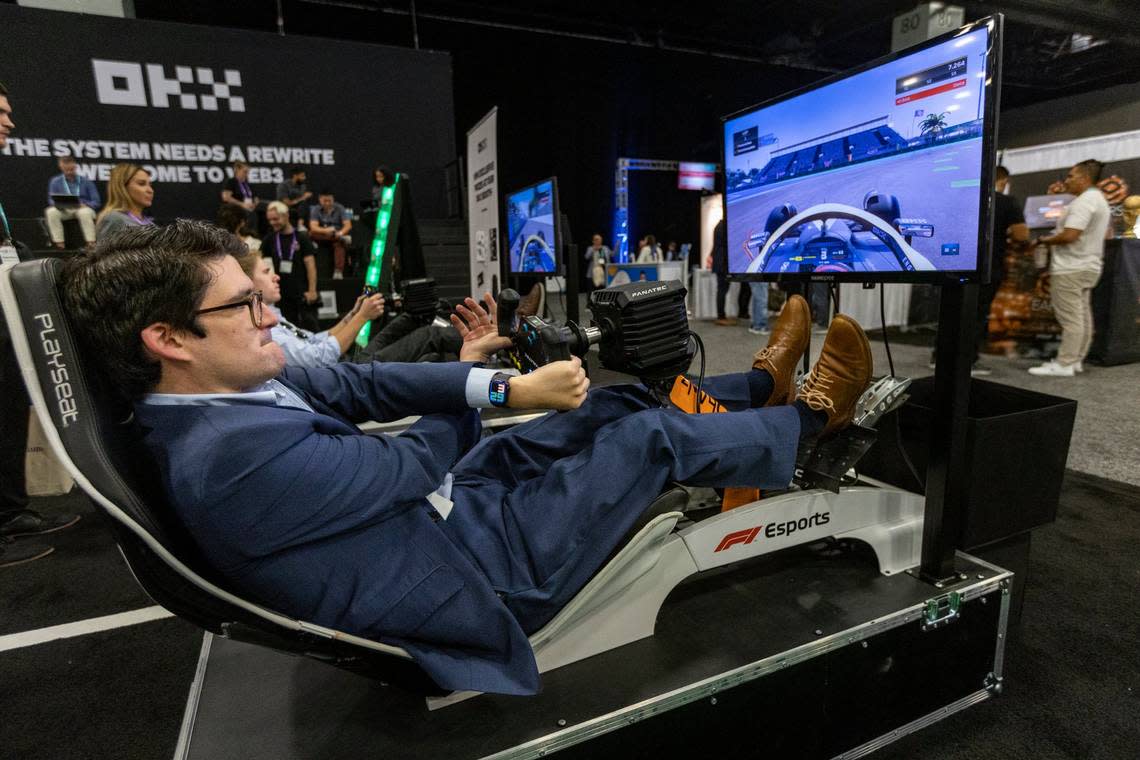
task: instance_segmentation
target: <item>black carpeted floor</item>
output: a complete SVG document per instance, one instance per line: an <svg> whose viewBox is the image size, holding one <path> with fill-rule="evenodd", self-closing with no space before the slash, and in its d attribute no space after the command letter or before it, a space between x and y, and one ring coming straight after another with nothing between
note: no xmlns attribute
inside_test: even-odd
<svg viewBox="0 0 1140 760"><path fill-rule="evenodd" d="M1057 522L1035 532L1021 629L1010 638L1005 664L1005 693L892 745L874 756L884 758L1082 758L1138 758L1140 749L1140 489L1071 472L1066 477ZM169 619L0 653L0 759L78 758L152 759L173 755L201 640L200 631L180 620ZM0 570L0 635L149 606L84 498L74 495L35 504L46 511L84 511L80 525L44 539L58 548L54 555L27 565Z"/></svg>
<svg viewBox="0 0 1140 760"><path fill-rule="evenodd" d="M999 698L969 709L892 745L874 756L884 760L922 757L926 760L995 760L1063 758L1122 760L1140 757L1140 489L1070 471L1066 475L1056 524L1035 530L1021 628L1014 633L1006 649L1004 694Z"/></svg>

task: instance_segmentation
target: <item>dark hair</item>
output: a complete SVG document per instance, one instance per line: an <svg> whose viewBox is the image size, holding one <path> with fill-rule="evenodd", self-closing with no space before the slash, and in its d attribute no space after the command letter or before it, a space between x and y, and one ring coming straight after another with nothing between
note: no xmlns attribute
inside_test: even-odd
<svg viewBox="0 0 1140 760"><path fill-rule="evenodd" d="M60 280L61 296L89 361L94 361L111 385L134 401L155 387L161 379L161 366L145 349L140 335L144 328L159 321L201 337L207 336L194 315L215 276L208 265L245 248L245 244L232 234L205 222L178 220L167 227L147 226L125 228L99 241L92 252L72 258L65 264Z"/></svg>
<svg viewBox="0 0 1140 760"><path fill-rule="evenodd" d="M5 85L0 81L0 96L6 97L9 95L9 91Z"/></svg>
<svg viewBox="0 0 1140 760"><path fill-rule="evenodd" d="M375 174L377 172L382 172L384 176L383 186L389 186L395 183L395 179L394 172L386 165L378 165L373 172L373 185L381 185L376 181Z"/></svg>
<svg viewBox="0 0 1140 760"><path fill-rule="evenodd" d="M248 213L246 209L233 204L225 203L218 208L216 219L217 225L229 232L240 235L244 226L248 220Z"/></svg>
<svg viewBox="0 0 1140 760"><path fill-rule="evenodd" d="M995 179L1000 180L1008 179L1010 173L1008 169L1002 165L998 165L995 170Z"/></svg>
<svg viewBox="0 0 1140 760"><path fill-rule="evenodd" d="M1101 178L1101 174L1105 164L1094 159L1090 159L1075 164L1075 168L1087 176L1093 184L1097 183Z"/></svg>
<svg viewBox="0 0 1140 760"><path fill-rule="evenodd" d="M328 188L321 188L318 193L318 197L321 196L335 196L332 190Z"/></svg>
<svg viewBox="0 0 1140 760"><path fill-rule="evenodd" d="M306 169L302 166L298 165L293 165L288 168L288 172L291 177L301 173L306 173Z"/></svg>

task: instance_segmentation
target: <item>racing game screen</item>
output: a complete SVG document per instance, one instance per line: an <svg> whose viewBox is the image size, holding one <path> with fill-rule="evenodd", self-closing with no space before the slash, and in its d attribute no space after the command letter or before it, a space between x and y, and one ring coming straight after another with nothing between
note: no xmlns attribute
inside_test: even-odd
<svg viewBox="0 0 1140 760"><path fill-rule="evenodd" d="M839 276L891 272L973 272L977 269L983 148L984 89L989 45L987 27L981 24L971 32L803 94L725 120L726 215L730 272L781 275L835 274Z"/></svg>
<svg viewBox="0 0 1140 760"><path fill-rule="evenodd" d="M556 222L557 206L556 179L550 178L508 195L506 202L510 272L515 273L546 272L556 274L559 260L557 253L560 242L557 238Z"/></svg>

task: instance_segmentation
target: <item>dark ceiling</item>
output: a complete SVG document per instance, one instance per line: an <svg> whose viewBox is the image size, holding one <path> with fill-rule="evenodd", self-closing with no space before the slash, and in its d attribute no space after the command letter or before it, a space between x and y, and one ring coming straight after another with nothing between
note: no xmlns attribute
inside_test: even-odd
<svg viewBox="0 0 1140 760"><path fill-rule="evenodd" d="M170 3L163 0L135 0L137 17L276 31L280 6L285 33L339 37L411 46L416 32L422 47L449 50L482 27L538 35L551 35L715 57L780 65L824 75L849 68L889 52L892 18L916 6L912 0L722 0L704 6L692 0L640 3L605 0L529 0L524 2L453 0L416 0L412 2L376 2L368 0L227 0L201 0L195 3ZM1018 106L1140 79L1140 4L1133 0L1003 0L991 2L961 2L967 21L1001 11L1007 17L1003 101L1004 106Z"/></svg>

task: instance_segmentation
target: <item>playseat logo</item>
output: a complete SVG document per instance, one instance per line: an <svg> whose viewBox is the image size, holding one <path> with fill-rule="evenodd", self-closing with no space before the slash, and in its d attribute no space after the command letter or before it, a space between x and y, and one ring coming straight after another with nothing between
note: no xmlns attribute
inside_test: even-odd
<svg viewBox="0 0 1140 760"><path fill-rule="evenodd" d="M219 102L224 102L230 112L245 112L244 98L233 91L242 86L241 72L235 69L223 69L221 82L217 80L213 68L174 65L174 78L168 78L163 64L144 64L139 63L101 59L92 59L98 102L105 105L119 105L140 107L169 108L172 96L183 110L219 111ZM210 89L205 95L184 91L183 85L192 85L196 83Z"/></svg>
<svg viewBox="0 0 1140 760"><path fill-rule="evenodd" d="M41 326L39 337L47 363L62 426L67 427L78 420L78 411L66 363L63 359L61 344L54 336L56 332L51 314L38 314L34 318Z"/></svg>

